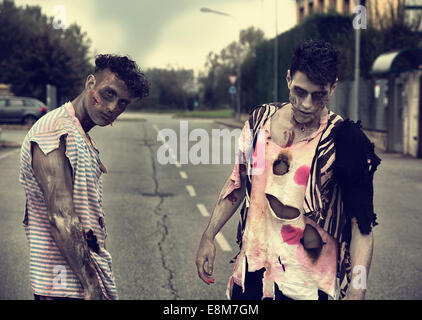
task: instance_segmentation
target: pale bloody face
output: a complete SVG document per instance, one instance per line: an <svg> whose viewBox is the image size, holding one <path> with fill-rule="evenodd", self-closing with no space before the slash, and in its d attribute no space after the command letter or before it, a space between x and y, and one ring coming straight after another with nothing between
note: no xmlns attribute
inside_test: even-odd
<svg viewBox="0 0 422 320"><path fill-rule="evenodd" d="M86 83L87 95L85 103L85 108L89 117L95 125L106 126L110 124L125 110L127 106L134 98L130 93L125 83L113 73L107 69L98 72L96 75L89 75Z"/></svg>
<svg viewBox="0 0 422 320"><path fill-rule="evenodd" d="M336 83L332 84L328 83L324 85L318 85L309 80L305 73L300 71L296 71L292 78L289 70L286 78L290 92L289 95L289 99L292 106L293 116L296 121L303 124L311 123L320 117L322 112L326 107L329 99L335 91Z"/></svg>

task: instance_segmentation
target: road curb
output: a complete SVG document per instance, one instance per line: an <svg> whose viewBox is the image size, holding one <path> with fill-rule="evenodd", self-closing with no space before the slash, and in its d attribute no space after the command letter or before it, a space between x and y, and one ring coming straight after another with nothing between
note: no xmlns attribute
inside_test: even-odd
<svg viewBox="0 0 422 320"><path fill-rule="evenodd" d="M243 127L243 123L239 122L240 121L226 120L214 120L214 124L215 123L227 126L233 128L241 128Z"/></svg>

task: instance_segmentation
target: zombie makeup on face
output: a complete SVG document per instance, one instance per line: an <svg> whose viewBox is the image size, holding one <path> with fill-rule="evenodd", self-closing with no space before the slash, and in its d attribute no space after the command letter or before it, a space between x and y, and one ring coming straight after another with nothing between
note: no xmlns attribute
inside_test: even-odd
<svg viewBox="0 0 422 320"><path fill-rule="evenodd" d="M290 90L289 96L289 100L291 104L295 107L297 106L299 102L298 97L296 97Z"/></svg>
<svg viewBox="0 0 422 320"><path fill-rule="evenodd" d="M311 96L313 105L319 108L323 107L328 101L328 91L324 90L322 91L316 91L311 93ZM302 88L296 85L292 89L294 96L298 98L295 100L299 100L302 101L307 98L309 92Z"/></svg>
<svg viewBox="0 0 422 320"><path fill-rule="evenodd" d="M102 104L102 100L100 96L99 96L97 91L93 90L92 93L92 105Z"/></svg>
<svg viewBox="0 0 422 320"><path fill-rule="evenodd" d="M116 99L119 99L117 106L119 110L124 110L129 103L130 102L125 99L120 99L116 90L109 86L99 89L99 93L104 100L109 103L113 103Z"/></svg>

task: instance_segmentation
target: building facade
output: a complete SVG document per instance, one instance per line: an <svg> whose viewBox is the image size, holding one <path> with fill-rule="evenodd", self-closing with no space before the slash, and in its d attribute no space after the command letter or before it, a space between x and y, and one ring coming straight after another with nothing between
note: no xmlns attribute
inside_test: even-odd
<svg viewBox="0 0 422 320"><path fill-rule="evenodd" d="M6 84L0 83L0 96L2 95L4 96L13 95L13 94L10 89L10 85L8 84Z"/></svg>
<svg viewBox="0 0 422 320"><path fill-rule="evenodd" d="M297 24L299 24L309 15L315 13L328 13L330 10L342 14L353 14L356 6L361 5L365 6L367 10L366 14L374 18L377 16L382 16L387 13L391 7L397 7L400 0L296 0L296 18Z"/></svg>

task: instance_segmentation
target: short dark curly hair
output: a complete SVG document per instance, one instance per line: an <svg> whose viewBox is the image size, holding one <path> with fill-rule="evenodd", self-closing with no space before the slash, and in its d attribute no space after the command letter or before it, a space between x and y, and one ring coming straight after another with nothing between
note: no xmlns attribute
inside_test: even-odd
<svg viewBox="0 0 422 320"><path fill-rule="evenodd" d="M139 98L143 98L149 95L149 91L150 85L146 77L134 61L130 59L126 56L121 56L109 54L101 54L96 56L95 63L95 73L107 69L116 74L126 85L129 91L134 97Z"/></svg>
<svg viewBox="0 0 422 320"><path fill-rule="evenodd" d="M300 71L306 74L311 81L319 85L325 85L328 83L332 84L337 81L339 61L338 53L334 47L328 42L321 40L306 40L296 48L291 63L290 72L292 79L295 71Z"/></svg>

